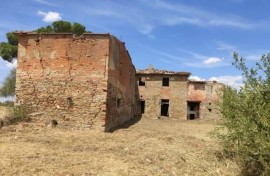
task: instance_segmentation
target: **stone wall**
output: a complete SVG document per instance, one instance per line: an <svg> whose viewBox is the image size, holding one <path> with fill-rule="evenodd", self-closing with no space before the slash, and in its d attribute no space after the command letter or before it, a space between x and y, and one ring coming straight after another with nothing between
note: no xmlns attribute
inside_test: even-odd
<svg viewBox="0 0 270 176"><path fill-rule="evenodd" d="M98 127L107 131L125 122L138 115L137 107L138 97L138 92L135 77L135 70L128 52L123 43L114 37L108 34L85 34L80 37L75 37L71 34L51 34L19 33L19 38L18 61L16 91L16 100L17 104L22 104L26 106L30 112L34 112L42 115L41 119L47 121L54 119L58 121L72 126L85 127Z"/></svg>
<svg viewBox="0 0 270 176"><path fill-rule="evenodd" d="M45 34L41 35L28 33L19 35L18 59L16 91L16 100L17 104L23 104L32 112L39 112L44 114L42 118L55 119L64 122L69 122L74 125L85 126L92 126L95 124L101 125L102 121L106 116L107 78L106 68L109 56L109 35L100 35L91 34L80 37L74 38L72 34Z"/></svg>
<svg viewBox="0 0 270 176"><path fill-rule="evenodd" d="M108 67L108 86L107 109L106 130L109 130L114 127L124 123L139 115L138 114L137 106L138 98L138 94L136 82L135 77L135 68L132 63L131 58L128 52L125 47L124 43L113 37L112 36L110 43L110 57Z"/></svg>
<svg viewBox="0 0 270 176"><path fill-rule="evenodd" d="M195 102L200 102L200 118L205 118L210 114L218 114L217 103L219 99L219 95L217 94L220 94L224 85L220 83L216 82L200 81L189 81L188 86L188 101Z"/></svg>
<svg viewBox="0 0 270 176"><path fill-rule="evenodd" d="M187 105L186 101L187 97L187 80L189 73L177 74L155 74L143 73L137 72L137 82L139 82L139 79L143 79L145 82L145 86L139 86L139 91L140 99L145 101L145 116L153 118L159 118L161 115L161 99L169 100L169 117L180 119L185 119L187 111ZM162 78L169 78L169 86L162 86Z"/></svg>

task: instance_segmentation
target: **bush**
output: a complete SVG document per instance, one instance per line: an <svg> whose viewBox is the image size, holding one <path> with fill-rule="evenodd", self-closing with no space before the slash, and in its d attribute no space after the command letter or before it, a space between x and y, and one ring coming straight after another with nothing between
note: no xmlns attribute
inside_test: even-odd
<svg viewBox="0 0 270 176"><path fill-rule="evenodd" d="M25 121L27 122L31 120L25 107L23 106L14 106L12 109L10 118L9 119L10 123L13 124L18 122Z"/></svg>
<svg viewBox="0 0 270 176"><path fill-rule="evenodd" d="M244 81L244 86L239 90L229 87L224 88L222 104L220 102L220 106L223 117L222 125L223 129L219 131L217 135L227 155L236 159L242 167L242 175L270 175L270 100L270 55L262 56L260 62L257 62L255 68L248 68L245 63L245 59L238 57L237 53L234 53L234 58L235 60L233 64L243 73Z"/></svg>
<svg viewBox="0 0 270 176"><path fill-rule="evenodd" d="M13 107L14 106L14 102L12 101L7 101L3 102L0 102L0 106L2 106Z"/></svg>

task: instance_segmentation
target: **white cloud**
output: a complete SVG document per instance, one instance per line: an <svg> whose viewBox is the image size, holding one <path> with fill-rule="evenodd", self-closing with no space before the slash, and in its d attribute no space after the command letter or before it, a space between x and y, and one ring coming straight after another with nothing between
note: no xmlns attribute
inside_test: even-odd
<svg viewBox="0 0 270 176"><path fill-rule="evenodd" d="M194 81L204 81L206 80L198 76L191 76L190 75L189 80Z"/></svg>
<svg viewBox="0 0 270 176"><path fill-rule="evenodd" d="M218 27L223 26L242 28L246 29L250 29L259 26L259 25L235 15L229 14L220 14L212 13L208 11L195 7L186 5L179 3L170 3L162 0L158 0L152 1L140 0L146 3L149 2L147 5L152 7L159 11L159 13L163 15L163 18L158 18L162 20L163 20L164 24L167 25L174 25L187 24L200 26L205 27L212 27L210 26Z"/></svg>
<svg viewBox="0 0 270 176"><path fill-rule="evenodd" d="M4 62L6 62L6 66L9 68L16 68L17 66L17 59L14 59L11 63L6 61Z"/></svg>
<svg viewBox="0 0 270 176"><path fill-rule="evenodd" d="M55 6L55 4L49 2L44 0L33 0L33 1L46 5L51 6Z"/></svg>
<svg viewBox="0 0 270 176"><path fill-rule="evenodd" d="M223 83L227 85L232 86L236 88L240 88L238 87L243 86L243 80L242 76L221 76L217 77L212 77L208 80L213 81L217 81Z"/></svg>
<svg viewBox="0 0 270 176"><path fill-rule="evenodd" d="M4 69L7 70L14 68L18 67L17 66L17 59L15 59L11 62L9 62L5 60L0 57L0 70Z"/></svg>
<svg viewBox="0 0 270 176"><path fill-rule="evenodd" d="M202 78L198 76L191 76L190 75L189 80L194 81L216 81L224 84L227 85L231 86L235 88L240 88L240 86L243 86L243 80L242 76L239 75L235 76L226 75L224 76L212 77L207 80L207 79Z"/></svg>
<svg viewBox="0 0 270 176"><path fill-rule="evenodd" d="M215 57L211 57L203 61L203 64L207 65L216 64L222 62L222 60L224 59Z"/></svg>
<svg viewBox="0 0 270 176"><path fill-rule="evenodd" d="M231 53L238 50L239 49L235 46L231 44L227 43L223 41L215 41L217 44L218 45L217 50L226 51L230 52Z"/></svg>
<svg viewBox="0 0 270 176"><path fill-rule="evenodd" d="M61 14L57 12L50 12L52 11L46 12L48 13L42 11L38 11L38 12L37 14L41 16L43 16L43 21L49 23L60 20L62 19Z"/></svg>

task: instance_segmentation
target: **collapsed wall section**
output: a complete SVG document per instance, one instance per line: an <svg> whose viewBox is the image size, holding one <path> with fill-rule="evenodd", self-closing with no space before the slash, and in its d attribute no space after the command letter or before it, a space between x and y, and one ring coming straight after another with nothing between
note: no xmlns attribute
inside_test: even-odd
<svg viewBox="0 0 270 176"><path fill-rule="evenodd" d="M117 39L111 35L110 42L110 56L108 64L108 83L107 108L106 127L106 131L110 130L114 127L118 126L130 120L138 115L137 102L138 104L138 89L135 77L136 71L129 54L125 47L125 44Z"/></svg>
<svg viewBox="0 0 270 176"><path fill-rule="evenodd" d="M219 100L221 92L222 93L224 85L215 81L211 82L212 81L189 81L188 84L188 102L195 102L199 103L198 109L200 118L206 118L211 115L215 114L219 114L219 109L218 111L217 104Z"/></svg>
<svg viewBox="0 0 270 176"><path fill-rule="evenodd" d="M106 34L89 34L79 37L75 37L71 34L44 34L22 33L18 35L19 39L18 52L18 63L16 81L16 103L25 105L30 112L34 112L42 114L43 120L54 119L75 125L92 127L94 125L98 126L105 125L106 110L107 84L108 76L106 70L109 54L109 41L110 35Z"/></svg>

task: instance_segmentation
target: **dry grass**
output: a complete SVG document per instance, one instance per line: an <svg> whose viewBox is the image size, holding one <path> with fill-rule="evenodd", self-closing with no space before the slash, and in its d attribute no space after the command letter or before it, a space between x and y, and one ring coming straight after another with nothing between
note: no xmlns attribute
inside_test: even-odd
<svg viewBox="0 0 270 176"><path fill-rule="evenodd" d="M0 119L1 119L8 115L9 113L8 108L4 106L0 106Z"/></svg>
<svg viewBox="0 0 270 176"><path fill-rule="evenodd" d="M14 126L5 127L0 130L0 175L91 175L110 176L114 175L118 176L135 175L141 176L158 175L178 176L179 175L236 175L239 170L234 162L227 160L219 161L215 155L215 151L219 148L215 141L208 136L208 132L213 129L214 125L200 121L150 120L152 119L144 118L137 123L127 128L119 129L112 133L100 133L100 131L88 130L69 130L61 127L61 123L57 128L42 127L35 123L21 124Z"/></svg>

